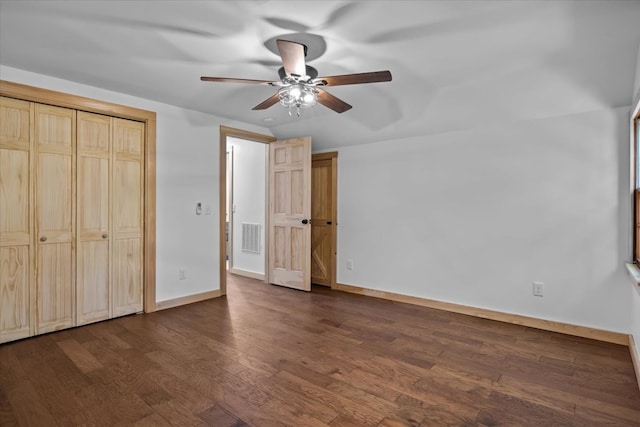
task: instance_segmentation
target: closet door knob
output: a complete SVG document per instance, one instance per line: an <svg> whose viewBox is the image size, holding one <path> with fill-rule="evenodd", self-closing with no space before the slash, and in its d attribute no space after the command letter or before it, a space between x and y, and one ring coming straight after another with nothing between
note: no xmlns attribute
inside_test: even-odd
<svg viewBox="0 0 640 427"><path fill-rule="evenodd" d="M45 242L47 239L47 237L46 236L42 236L40 239L41 242Z"/></svg>
<svg viewBox="0 0 640 427"><path fill-rule="evenodd" d="M106 233L102 235L102 238L105 239L108 237L108 233L107 235Z"/></svg>

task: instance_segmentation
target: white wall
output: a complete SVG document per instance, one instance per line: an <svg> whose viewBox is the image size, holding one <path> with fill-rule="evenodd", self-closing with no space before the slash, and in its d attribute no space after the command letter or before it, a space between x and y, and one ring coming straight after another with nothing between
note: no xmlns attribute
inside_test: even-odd
<svg viewBox="0 0 640 427"><path fill-rule="evenodd" d="M265 274L265 220L266 202L265 198L266 172L266 144L236 138L227 137L227 147L233 147L233 204L235 208L233 215L233 268L260 274ZM244 222L261 224L261 241L262 245L259 254L242 251L242 226Z"/></svg>
<svg viewBox="0 0 640 427"><path fill-rule="evenodd" d="M156 240L157 244L156 275L156 288L157 302L198 293L219 289L218 210L218 178L219 126L223 125L271 135L266 129L144 99L28 72L0 65L0 79L11 81L157 112L157 207ZM195 205L198 201L211 206L212 215L195 216ZM181 267L187 269L187 280L178 280L178 271Z"/></svg>
<svg viewBox="0 0 640 427"><path fill-rule="evenodd" d="M636 97L640 95L640 47L639 45L638 51L636 64L636 68L634 86L634 94L636 94Z"/></svg>
<svg viewBox="0 0 640 427"><path fill-rule="evenodd" d="M628 127L628 107L552 118L507 123L497 126L343 148L339 149L338 282L426 298L586 326L628 333L631 322L630 285L623 266L628 256L628 237L630 229ZM544 281L544 298L532 296L532 281ZM354 260L354 270L346 270L346 259Z"/></svg>

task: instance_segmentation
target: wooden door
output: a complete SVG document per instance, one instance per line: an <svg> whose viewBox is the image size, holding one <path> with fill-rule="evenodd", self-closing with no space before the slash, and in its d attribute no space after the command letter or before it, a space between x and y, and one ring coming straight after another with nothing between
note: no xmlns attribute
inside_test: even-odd
<svg viewBox="0 0 640 427"><path fill-rule="evenodd" d="M110 146L111 136L111 119L106 116L78 111L77 116L77 256L76 262L77 314L77 324L81 325L110 318L110 316L110 195L109 189L111 154Z"/></svg>
<svg viewBox="0 0 640 427"><path fill-rule="evenodd" d="M33 249L32 238L32 182L30 178L31 150L31 114L29 102L1 97L0 102L0 342L6 342L32 335L31 309L31 290Z"/></svg>
<svg viewBox="0 0 640 427"><path fill-rule="evenodd" d="M271 142L269 146L269 283L307 291L311 291L310 272L310 260L311 256L310 241L311 227L309 223L311 211L311 137L304 137L282 141Z"/></svg>
<svg viewBox="0 0 640 427"><path fill-rule="evenodd" d="M75 137L75 111L63 108L35 104L35 140L37 153L36 182L37 282L37 319L35 333L44 333L75 325L74 231L75 227L75 169L74 165Z"/></svg>
<svg viewBox="0 0 640 427"><path fill-rule="evenodd" d="M336 201L337 181L337 152L316 154L312 156L312 166L311 237L311 283L329 286L335 286L336 252L336 229L337 205Z"/></svg>
<svg viewBox="0 0 640 427"><path fill-rule="evenodd" d="M115 317L142 311L143 307L143 234L144 142L144 123L122 119L113 119L113 173L112 186L113 192L112 263L112 315Z"/></svg>

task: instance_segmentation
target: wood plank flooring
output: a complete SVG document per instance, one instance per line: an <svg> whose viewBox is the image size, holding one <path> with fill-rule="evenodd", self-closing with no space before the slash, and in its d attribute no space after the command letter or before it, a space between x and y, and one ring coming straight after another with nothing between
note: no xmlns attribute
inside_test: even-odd
<svg viewBox="0 0 640 427"><path fill-rule="evenodd" d="M44 426L297 426L545 426L640 425L640 396L627 347L399 303L317 288L311 294L273 286L237 276L229 276L227 297L149 314L126 317L11 343L0 346L0 424Z"/></svg>

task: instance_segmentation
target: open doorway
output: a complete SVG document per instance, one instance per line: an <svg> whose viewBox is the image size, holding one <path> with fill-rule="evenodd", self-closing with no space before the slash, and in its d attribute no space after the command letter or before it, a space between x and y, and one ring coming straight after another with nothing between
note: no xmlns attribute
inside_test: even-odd
<svg viewBox="0 0 640 427"><path fill-rule="evenodd" d="M266 159L268 146L262 143L236 137L228 136L226 158L227 168L226 237L226 244L227 272L260 280L265 280L266 266L266 248L265 244L266 216Z"/></svg>
<svg viewBox="0 0 640 427"><path fill-rule="evenodd" d="M264 163L265 169L268 162L268 144L276 140L274 137L222 126L220 128L219 175L220 237L220 291L222 296L226 294L227 273L228 269L237 274L238 270L246 276L266 280L268 261L268 239L266 226L262 228L260 236L261 251L264 255L263 268L264 273L260 274L260 269L249 267L244 264L239 265L237 257L238 233L242 238L242 223L261 223L252 219L244 220L237 217L238 203L233 198L234 177L233 166L238 164L237 158L238 153L233 141L239 139L265 148L266 159ZM312 232L312 283L333 287L336 285L336 266L337 212L337 152L313 154L315 169L312 188L312 224L323 225L315 228L317 232ZM322 200L322 204L329 202L329 206L320 210L313 205ZM267 195L267 180L266 171L263 176L264 182L262 187ZM267 213L266 200L263 204L262 212ZM264 217L264 224L268 224L268 217ZM257 270L258 275L250 275ZM229 254L229 262L227 265L227 254ZM236 212L232 211L236 204ZM228 232L229 240L225 238Z"/></svg>
<svg viewBox="0 0 640 427"><path fill-rule="evenodd" d="M231 137L256 143L267 144L276 140L271 136L265 135L224 126L220 126L219 177L219 230L221 238L219 240L219 264L220 268L219 275L221 296L226 294L227 270L227 240L225 237L227 234L227 228L228 212L231 216L229 223L233 222L232 212L230 212L233 208L233 202L229 203L230 209L227 210L228 197L227 184L227 161L228 141ZM233 248L230 248L230 257L233 258ZM266 236L263 242L263 247L267 246ZM233 235L232 225L228 224L231 231ZM230 266L233 266L233 259L231 262ZM263 211L266 210L263 204ZM233 239L232 235L228 238Z"/></svg>

